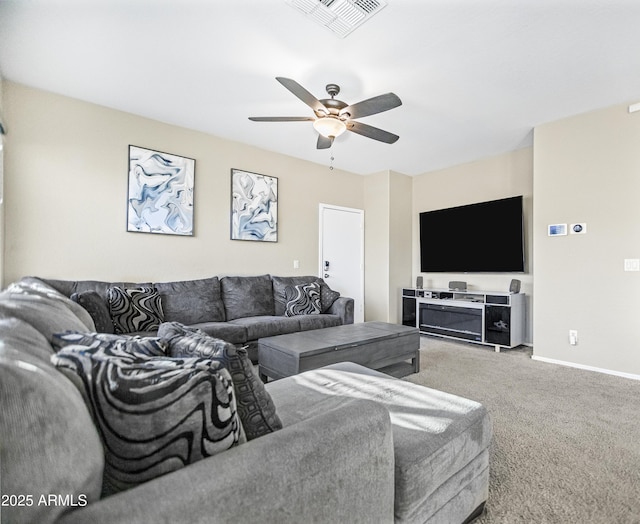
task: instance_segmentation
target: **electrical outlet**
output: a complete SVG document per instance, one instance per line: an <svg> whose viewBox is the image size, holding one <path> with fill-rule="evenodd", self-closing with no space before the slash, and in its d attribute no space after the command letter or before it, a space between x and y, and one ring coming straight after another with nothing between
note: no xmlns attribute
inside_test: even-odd
<svg viewBox="0 0 640 524"><path fill-rule="evenodd" d="M578 343L578 334L577 330L569 330L569 343L572 345L577 345Z"/></svg>
<svg viewBox="0 0 640 524"><path fill-rule="evenodd" d="M300 265L299 267L299 260L293 260L293 268L295 269L299 269Z"/></svg>

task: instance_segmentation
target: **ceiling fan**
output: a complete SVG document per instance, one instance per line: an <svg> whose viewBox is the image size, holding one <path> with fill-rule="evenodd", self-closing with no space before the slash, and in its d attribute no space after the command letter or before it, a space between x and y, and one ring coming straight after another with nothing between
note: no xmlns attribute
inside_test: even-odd
<svg viewBox="0 0 640 524"><path fill-rule="evenodd" d="M399 136L375 127L354 120L379 113L401 106L402 102L394 93L387 93L350 105L334 97L340 93L340 87L335 84L328 84L325 89L331 98L319 100L297 82L291 79L282 77L275 77L279 82L307 105L313 109L315 117L249 117L251 121L273 122L312 121L314 127L319 134L317 145L317 149L325 149L330 148L335 138L345 131L350 131L372 139L391 144L398 140Z"/></svg>

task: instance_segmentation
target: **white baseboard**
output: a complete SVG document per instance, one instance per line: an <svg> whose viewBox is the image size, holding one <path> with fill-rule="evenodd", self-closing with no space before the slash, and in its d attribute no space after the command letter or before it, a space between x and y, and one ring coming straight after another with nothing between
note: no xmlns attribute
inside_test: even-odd
<svg viewBox="0 0 640 524"><path fill-rule="evenodd" d="M570 367L591 371L607 374L634 380L640 380L640 375L632 374L601 368L579 364L570 362L532 355L530 359Z"/></svg>

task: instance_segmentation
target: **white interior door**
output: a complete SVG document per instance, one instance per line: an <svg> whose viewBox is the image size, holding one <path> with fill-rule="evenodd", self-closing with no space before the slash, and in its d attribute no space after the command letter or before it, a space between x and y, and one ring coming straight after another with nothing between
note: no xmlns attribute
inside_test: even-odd
<svg viewBox="0 0 640 524"><path fill-rule="evenodd" d="M320 240L320 247L319 274L331 288L343 295L354 298L354 322L364 322L364 214L363 210L320 204L319 236Z"/></svg>

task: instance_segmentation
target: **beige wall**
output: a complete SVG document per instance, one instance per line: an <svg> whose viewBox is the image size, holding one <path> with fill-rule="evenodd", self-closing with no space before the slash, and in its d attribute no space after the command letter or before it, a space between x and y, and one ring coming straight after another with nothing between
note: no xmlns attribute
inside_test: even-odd
<svg viewBox="0 0 640 524"><path fill-rule="evenodd" d="M402 323L402 308L401 291L403 287L411 287L412 280L412 240L415 234L412 228L412 197L413 183L412 178L396 172L390 172L390 213L389 220L390 226L389 247L389 275L388 279L389 297L389 322Z"/></svg>
<svg viewBox="0 0 640 524"><path fill-rule="evenodd" d="M8 283L24 275L77 279L132 280L169 280L227 274L318 274L318 203L364 208L363 177L211 136L5 81L3 94L8 133L5 148L6 236L4 279ZM191 237L126 232L127 163L129 143L196 159L194 217L195 236ZM229 237L230 191L230 171L232 167L279 177L279 241L275 243L231 241ZM300 269L293 269L293 260L300 260Z"/></svg>
<svg viewBox="0 0 640 524"><path fill-rule="evenodd" d="M401 304L400 297L401 287L409 285L411 278L411 241L413 233L411 215L411 196L412 186L411 177L392 171L387 171L365 177L365 293L366 297L365 320L370 321L374 320L396 323L401 322Z"/></svg>
<svg viewBox="0 0 640 524"><path fill-rule="evenodd" d="M364 193L365 197L365 321L387 321L389 314L389 291L387 286L389 270L389 236L390 232L389 215L390 211L389 192L389 173L385 171L365 177Z"/></svg>
<svg viewBox="0 0 640 524"><path fill-rule="evenodd" d="M485 291L507 291L512 278L519 278L522 283L521 291L527 294L527 328L525 336L528 343L532 342L532 324L531 305L533 301L532 228L533 190L533 153L531 147L414 177L413 178L413 279L411 286L415 285L415 278L419 275L423 276L425 288L448 288L448 282L452 280L462 280L467 282L469 289ZM524 200L525 249L525 273L420 273L419 236L419 212L451 207L509 197L523 194Z"/></svg>
<svg viewBox="0 0 640 524"><path fill-rule="evenodd" d="M554 360L640 376L640 331L637 326L640 310L640 272L624 272L624 259L640 258L640 113L629 114L626 105L588 113L537 127L534 136L534 222L535 302L534 357ZM558 237L547 237L548 224L587 222L587 234ZM570 329L578 330L578 345L570 346L568 335Z"/></svg>

